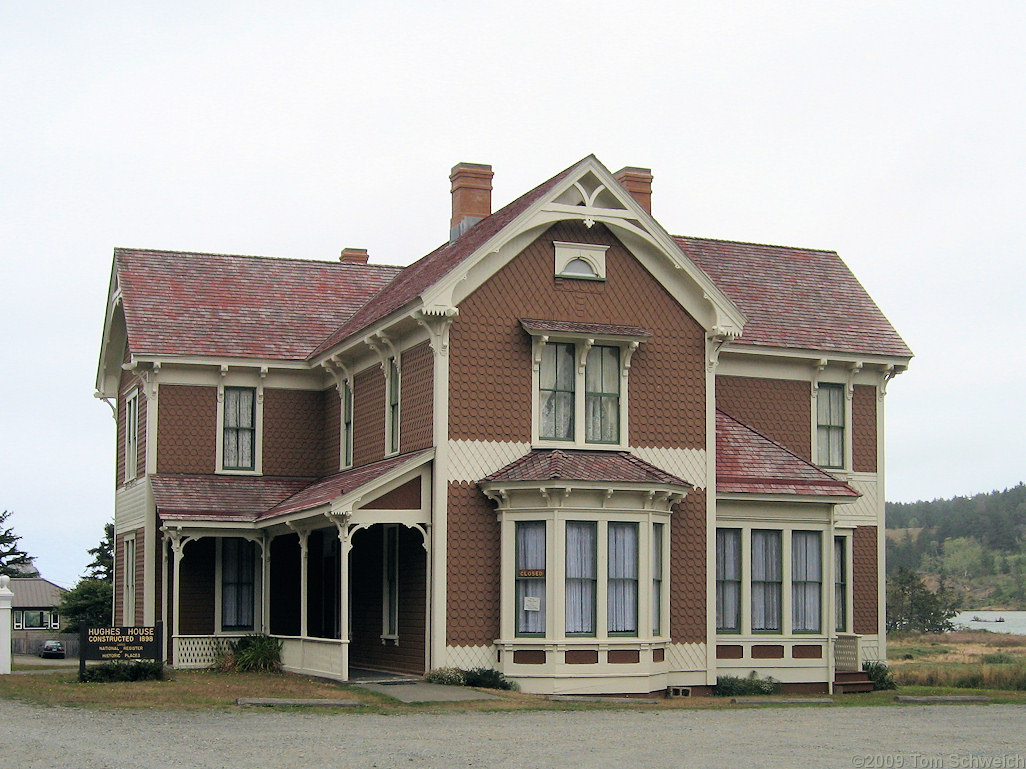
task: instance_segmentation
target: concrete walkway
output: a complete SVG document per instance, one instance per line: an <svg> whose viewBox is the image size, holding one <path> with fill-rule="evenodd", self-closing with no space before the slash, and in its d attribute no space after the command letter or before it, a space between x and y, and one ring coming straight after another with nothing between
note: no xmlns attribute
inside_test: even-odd
<svg viewBox="0 0 1026 769"><path fill-rule="evenodd" d="M398 681L394 682L362 683L350 680L351 684L363 689L397 699L405 703L444 702L449 702L498 699L495 695L464 687L435 684L419 681Z"/></svg>

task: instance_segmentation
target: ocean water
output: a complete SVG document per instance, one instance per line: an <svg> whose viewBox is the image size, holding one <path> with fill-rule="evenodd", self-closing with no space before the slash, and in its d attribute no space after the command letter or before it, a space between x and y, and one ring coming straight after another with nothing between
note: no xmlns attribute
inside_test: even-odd
<svg viewBox="0 0 1026 769"><path fill-rule="evenodd" d="M998 633L1004 633L1022 635L1026 635L1026 611L991 611L978 610L960 612L951 621L957 626L965 626L972 630L985 630ZM1000 617L1004 619L1004 623L992 621ZM976 617L983 621L974 621L972 617Z"/></svg>

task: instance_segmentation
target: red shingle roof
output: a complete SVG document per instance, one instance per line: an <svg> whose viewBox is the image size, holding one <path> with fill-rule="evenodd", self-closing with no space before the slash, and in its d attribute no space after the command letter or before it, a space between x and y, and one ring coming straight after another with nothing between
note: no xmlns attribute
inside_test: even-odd
<svg viewBox="0 0 1026 769"><path fill-rule="evenodd" d="M260 514L312 483L310 478L283 478L240 476L184 475L151 475L151 485L158 515L165 520L183 519L252 521Z"/></svg>
<svg viewBox="0 0 1026 769"><path fill-rule="evenodd" d="M681 250L712 278L715 284L739 307L749 320L738 342L744 344L905 357L911 357L911 351L845 264L835 252L713 240L688 237L674 237Z"/></svg>
<svg viewBox="0 0 1026 769"><path fill-rule="evenodd" d="M322 479L307 487L260 515L259 520L310 509L326 504L371 482L402 465L425 454L428 450L420 451L392 457L367 465L344 471Z"/></svg>
<svg viewBox="0 0 1026 769"><path fill-rule="evenodd" d="M597 336L617 336L643 338L652 337L652 332L642 327L619 325L550 320L526 319L521 317L520 322L523 328L529 332L560 332L576 334L587 334Z"/></svg>
<svg viewBox="0 0 1026 769"><path fill-rule="evenodd" d="M170 474L150 476L157 511L163 520L208 520L249 522L314 508L326 504L379 478L395 468L424 455L429 449L390 458L313 481L309 478L282 478L243 476L177 475Z"/></svg>
<svg viewBox="0 0 1026 769"><path fill-rule="evenodd" d="M626 451L592 451L588 450L536 449L478 482L552 481L557 480L592 482L653 483L693 488L691 484L658 468Z"/></svg>
<svg viewBox="0 0 1026 769"><path fill-rule="evenodd" d="M717 410L716 432L717 448L717 492L806 496L859 497L859 493L851 487L721 411Z"/></svg>
<svg viewBox="0 0 1026 769"><path fill-rule="evenodd" d="M456 267L557 184L578 164L573 165L476 224L454 242L445 244L409 266L351 318L324 340L313 353L314 357L328 350L349 336L406 305Z"/></svg>
<svg viewBox="0 0 1026 769"><path fill-rule="evenodd" d="M123 299L130 348L134 354L218 356L305 360L316 346L401 271L401 267L333 262L124 249L115 249L117 276Z"/></svg>

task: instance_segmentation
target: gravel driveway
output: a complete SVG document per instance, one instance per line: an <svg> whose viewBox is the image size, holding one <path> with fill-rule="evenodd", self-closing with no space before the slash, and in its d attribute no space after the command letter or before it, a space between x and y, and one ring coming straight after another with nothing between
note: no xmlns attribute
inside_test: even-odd
<svg viewBox="0 0 1026 769"><path fill-rule="evenodd" d="M290 713L249 710L232 713L205 713L44 708L0 700L0 766L22 769L128 769L259 767L328 769L406 767L411 769L577 767L624 769L659 767L856 767L886 769L955 767L1026 766L1026 706L916 706L860 708L784 708L657 712L632 711L368 715L343 712Z"/></svg>

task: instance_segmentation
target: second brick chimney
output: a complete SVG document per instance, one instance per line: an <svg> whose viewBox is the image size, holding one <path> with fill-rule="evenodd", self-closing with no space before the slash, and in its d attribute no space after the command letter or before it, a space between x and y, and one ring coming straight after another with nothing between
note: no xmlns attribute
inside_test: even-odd
<svg viewBox="0 0 1026 769"><path fill-rule="evenodd" d="M624 167L614 175L617 180L647 212L651 215L651 201L653 176L650 168Z"/></svg>
<svg viewBox="0 0 1026 769"><path fill-rule="evenodd" d="M452 214L450 224L450 242L453 242L480 220L491 214L491 197L493 172L490 165L470 163L460 163L452 168L450 176L452 201Z"/></svg>
<svg viewBox="0 0 1026 769"><path fill-rule="evenodd" d="M369 257L367 249L347 247L340 252L339 261L343 263L358 264L367 264Z"/></svg>

